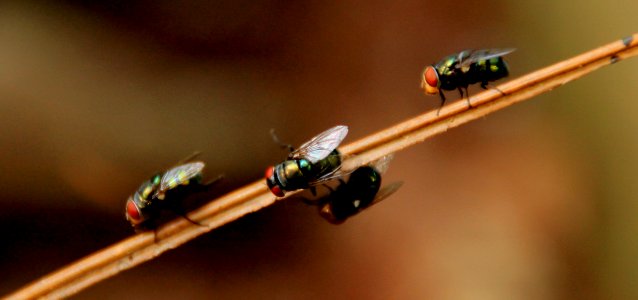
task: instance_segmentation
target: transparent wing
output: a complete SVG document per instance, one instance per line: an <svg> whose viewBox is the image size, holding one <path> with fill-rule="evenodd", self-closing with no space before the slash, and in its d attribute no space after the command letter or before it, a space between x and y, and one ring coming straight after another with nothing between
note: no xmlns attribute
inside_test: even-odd
<svg viewBox="0 0 638 300"><path fill-rule="evenodd" d="M308 183L310 185L308 186L313 186L321 184L334 179L343 177L353 172L354 170L346 172L345 172L341 169L341 165L336 168L330 172Z"/></svg>
<svg viewBox="0 0 638 300"><path fill-rule="evenodd" d="M205 165L203 162L194 162L180 165L169 170L163 174L161 179L159 191L165 191L174 188L177 186L187 182L192 178L198 175L203 169Z"/></svg>
<svg viewBox="0 0 638 300"><path fill-rule="evenodd" d="M389 167L390 162L394 159L394 154L390 154L370 163L369 165L379 172L380 174L384 174L387 170Z"/></svg>
<svg viewBox="0 0 638 300"><path fill-rule="evenodd" d="M357 168L347 171L342 170L341 165L332 171L324 175L309 183L312 186L324 183L331 180L347 176L356 170ZM394 157L394 154L389 154L368 164L368 165L373 167L378 172L382 175L386 172L389 167L390 163ZM344 160L348 157L352 157L354 155L342 155L342 160Z"/></svg>
<svg viewBox="0 0 638 300"><path fill-rule="evenodd" d="M314 180L309 182L309 185L312 186L318 185L336 179L344 177L350 174L356 170L356 168L351 170L346 171L342 169L342 165L340 164L339 166L334 169L330 172L325 174L320 177L319 177ZM340 154L341 163L342 162L347 159L352 157L355 155L349 154L350 155Z"/></svg>
<svg viewBox="0 0 638 300"><path fill-rule="evenodd" d="M469 67L473 63L477 62L481 60L487 60L492 58L506 55L516 50L515 48L506 48L504 49L485 49L475 50L470 53L468 57L461 57L462 51L459 55L459 59L461 67Z"/></svg>
<svg viewBox="0 0 638 300"><path fill-rule="evenodd" d="M368 207L380 202L394 193L403 185L403 184L402 180L398 182L394 182L388 185L381 188L373 201Z"/></svg>
<svg viewBox="0 0 638 300"><path fill-rule="evenodd" d="M339 125L329 129L316 136L309 141L300 146L298 149L290 153L289 159L298 159L302 158L306 159L312 163L315 163L322 159L326 158L334 149L336 149L348 133L348 126Z"/></svg>

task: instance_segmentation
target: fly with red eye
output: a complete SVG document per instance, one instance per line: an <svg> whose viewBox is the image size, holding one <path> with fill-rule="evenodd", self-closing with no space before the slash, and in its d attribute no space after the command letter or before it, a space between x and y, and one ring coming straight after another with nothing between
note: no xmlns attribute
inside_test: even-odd
<svg viewBox="0 0 638 300"><path fill-rule="evenodd" d="M514 51L516 49L496 49L466 50L446 57L440 61L432 65L426 67L421 76L421 87L427 95L440 95L441 102L437 116L446 99L442 90L458 90L462 98L466 95L469 107L473 107L469 99L468 86L472 84L479 83L482 88L487 89L488 83L505 77L509 75L509 69L502 57Z"/></svg>
<svg viewBox="0 0 638 300"><path fill-rule="evenodd" d="M295 150L290 145L281 145L292 150L287 160L276 165L267 168L265 174L266 183L271 192L278 197L283 197L286 191L290 191L309 188L326 180L331 179L341 166L341 155L336 149L348 133L348 126L339 125L329 129L316 136ZM279 141L273 133L273 137L277 143Z"/></svg>
<svg viewBox="0 0 638 300"><path fill-rule="evenodd" d="M156 225L155 222L161 212L165 210L171 211L178 215L185 217L189 221L196 224L197 223L187 218L181 202L184 198L196 192L205 190L206 187L222 178L221 176L206 184L202 184L202 171L205 165L203 162L196 161L180 165L170 169L165 172L154 175L147 181L142 184L138 189L127 201L125 209L125 215L127 219L136 230L153 228Z"/></svg>

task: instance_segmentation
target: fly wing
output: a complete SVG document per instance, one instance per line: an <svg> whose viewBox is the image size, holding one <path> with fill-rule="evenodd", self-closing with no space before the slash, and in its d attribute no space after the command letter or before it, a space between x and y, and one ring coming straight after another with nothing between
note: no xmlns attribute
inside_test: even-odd
<svg viewBox="0 0 638 300"><path fill-rule="evenodd" d="M357 169L354 169L346 171L342 169L342 165L340 164L329 172L309 182L309 186L314 186L325 183L327 182L335 179L344 177L350 174L356 170ZM339 154L342 162L345 159L354 156L351 154L349 155Z"/></svg>
<svg viewBox="0 0 638 300"><path fill-rule="evenodd" d="M485 60L506 55L516 50L515 48L507 48L503 49L486 49L476 50L471 52L468 57L464 58L458 57L461 59L460 63L461 67L468 67L472 64L477 62L481 60Z"/></svg>
<svg viewBox="0 0 638 300"><path fill-rule="evenodd" d="M302 158L306 159L312 163L315 163L325 158L335 149L336 149L348 133L348 126L339 125L329 129L316 136L309 141L305 143L296 150L290 153L289 159L298 159Z"/></svg>
<svg viewBox="0 0 638 300"><path fill-rule="evenodd" d="M403 184L402 180L398 182L394 182L388 185L381 188L373 201L368 207L372 205L376 204L388 197L394 193L403 185Z"/></svg>
<svg viewBox="0 0 638 300"><path fill-rule="evenodd" d="M192 178L196 176L201 173L205 165L203 162L194 162L180 165L169 170L163 174L160 184L159 191L165 191L176 187L187 182Z"/></svg>
<svg viewBox="0 0 638 300"><path fill-rule="evenodd" d="M391 162L394 157L393 153L388 155L384 156L381 158L368 164L372 167L378 172L381 174L385 173L389 167L390 162Z"/></svg>
<svg viewBox="0 0 638 300"><path fill-rule="evenodd" d="M320 209L320 215L326 219L329 222L336 225L343 223L346 219L362 212L369 208L373 205L378 203L391 195L395 192L402 186L403 182L394 182L389 185L382 188L379 191L373 202L365 207L363 207L358 211L343 218L337 218L333 213L331 205L327 203L323 205Z"/></svg>
<svg viewBox="0 0 638 300"><path fill-rule="evenodd" d="M341 165L330 172L314 180L309 183L310 186L318 185L337 178L341 178L346 176L350 174L356 170L356 168L348 171L341 170ZM389 154L368 164L368 165L372 167L380 174L384 174L389 167L390 163L394 159L394 154ZM347 155L349 156L342 155L342 159L346 157L352 157L352 155Z"/></svg>
<svg viewBox="0 0 638 300"><path fill-rule="evenodd" d="M339 165L339 166L329 172L318 178L314 180L309 182L309 186L313 186L321 184L330 181L334 179L343 177L353 172L354 171L351 171L345 172L341 170L341 165Z"/></svg>

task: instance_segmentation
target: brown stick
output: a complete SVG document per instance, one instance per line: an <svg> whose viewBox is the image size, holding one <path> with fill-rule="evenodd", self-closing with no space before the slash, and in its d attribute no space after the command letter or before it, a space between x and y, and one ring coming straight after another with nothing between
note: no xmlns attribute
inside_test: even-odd
<svg viewBox="0 0 638 300"><path fill-rule="evenodd" d="M356 154L345 161L343 166L345 170L355 168L387 155L421 142L428 138L516 103L553 89L602 67L638 54L638 33L632 36L609 44L528 74L498 86L505 95L493 89L475 95L471 99L474 108L470 109L465 100L457 101L442 108L438 117L435 111L430 111L381 131L377 132L341 148L343 154ZM153 232L140 233L82 259L31 283L6 297L10 299L30 299L40 297L60 298L72 295L89 286L125 270L152 259L198 236L248 214L264 208L283 198L277 199L269 193L262 179L212 201L200 208L188 214L189 218L205 226L197 226L181 218L171 221L158 229L156 243Z"/></svg>

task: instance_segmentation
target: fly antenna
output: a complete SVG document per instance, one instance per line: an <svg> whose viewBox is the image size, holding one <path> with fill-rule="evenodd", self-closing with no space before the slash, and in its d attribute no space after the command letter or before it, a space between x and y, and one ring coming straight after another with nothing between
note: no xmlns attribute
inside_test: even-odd
<svg viewBox="0 0 638 300"><path fill-rule="evenodd" d="M274 128L271 128L270 130L270 134L274 142L279 145L282 149L287 149L291 152L293 152L295 150L293 146L290 144L283 143L278 137L276 133Z"/></svg>
<svg viewBox="0 0 638 300"><path fill-rule="evenodd" d="M200 156L203 153L200 151L194 151L194 152L185 158L179 161L176 165L177 166L188 163L192 161L196 158Z"/></svg>

